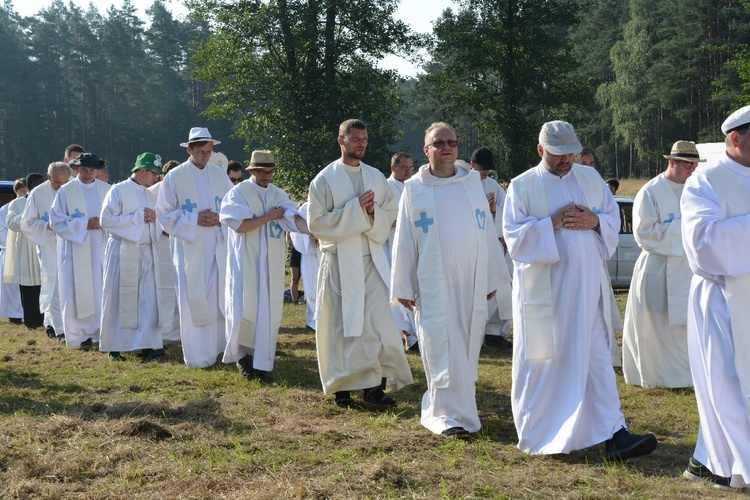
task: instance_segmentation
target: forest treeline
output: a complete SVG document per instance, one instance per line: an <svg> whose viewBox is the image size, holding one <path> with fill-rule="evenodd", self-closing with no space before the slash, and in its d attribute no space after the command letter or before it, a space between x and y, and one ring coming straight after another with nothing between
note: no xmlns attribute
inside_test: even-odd
<svg viewBox="0 0 750 500"><path fill-rule="evenodd" d="M252 147L272 148L282 169L278 179L299 195L314 174L338 153L334 137L339 121L356 115L371 125L367 162L387 170L389 153L406 147L421 161L422 133L428 123L444 119L458 128L462 158L480 144L495 150L503 178L509 178L536 163L535 147L541 122L563 118L574 124L583 143L594 150L603 173L620 177L653 175L663 168L662 156L678 138L710 143L722 139L719 126L729 111L750 101L750 4L744 0L459 0L455 9L443 11L430 35L416 34L394 16L398 0L291 0L185 1L192 13L187 19L174 17L161 0L155 0L143 21L129 0L100 12L57 0L31 17L18 16L8 0L0 8L0 175L9 180L61 158L65 145L77 142L109 161L113 179L124 179L139 152L155 151L167 159L184 159L180 146L192 126L203 125L224 142L218 149L231 158L246 159ZM418 78L404 79L376 64L389 52L411 57L428 54Z"/></svg>

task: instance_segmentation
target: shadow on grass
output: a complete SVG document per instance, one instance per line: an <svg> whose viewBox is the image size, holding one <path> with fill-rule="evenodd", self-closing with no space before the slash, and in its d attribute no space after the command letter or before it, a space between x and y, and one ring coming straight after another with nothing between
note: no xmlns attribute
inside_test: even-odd
<svg viewBox="0 0 750 500"><path fill-rule="evenodd" d="M35 374L11 371L6 369L0 369L0 387L19 389L23 391L44 391L51 394L58 393L76 393L85 391L84 387L73 383L63 384L48 383ZM48 400L39 401L20 395L7 395L8 390L3 389L3 394L0 398L0 414L12 414L19 411L40 415L46 415L56 410L55 403Z"/></svg>

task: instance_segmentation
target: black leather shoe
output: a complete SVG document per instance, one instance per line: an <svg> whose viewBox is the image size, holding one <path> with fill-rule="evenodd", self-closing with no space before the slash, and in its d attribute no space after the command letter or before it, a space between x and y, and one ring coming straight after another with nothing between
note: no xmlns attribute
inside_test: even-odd
<svg viewBox="0 0 750 500"><path fill-rule="evenodd" d="M261 370L253 369L253 377L257 379L264 384L274 384L274 378L270 372Z"/></svg>
<svg viewBox="0 0 750 500"><path fill-rule="evenodd" d="M386 395L380 385L373 388L364 390L363 401L364 403L380 408L393 408L397 406L396 401Z"/></svg>
<svg viewBox="0 0 750 500"><path fill-rule="evenodd" d="M355 401L351 398L350 391L337 391L334 396L334 403L337 407L342 408L351 408L355 406Z"/></svg>
<svg viewBox="0 0 750 500"><path fill-rule="evenodd" d="M89 338L85 340L79 345L79 349L83 351L88 351L92 348L93 344L93 340Z"/></svg>
<svg viewBox="0 0 750 500"><path fill-rule="evenodd" d="M467 439L470 437L470 433L466 429L462 427L452 427L442 431L442 435L446 437L451 437L457 439Z"/></svg>
<svg viewBox="0 0 750 500"><path fill-rule="evenodd" d="M615 433L612 438L605 442L605 458L609 460L616 459L625 460L636 457L646 455L654 451L657 445L657 439L653 434L639 435L633 434L623 427Z"/></svg>
<svg viewBox="0 0 750 500"><path fill-rule="evenodd" d="M252 355L247 354L235 363L241 376L247 379L251 379L254 378L253 359Z"/></svg>

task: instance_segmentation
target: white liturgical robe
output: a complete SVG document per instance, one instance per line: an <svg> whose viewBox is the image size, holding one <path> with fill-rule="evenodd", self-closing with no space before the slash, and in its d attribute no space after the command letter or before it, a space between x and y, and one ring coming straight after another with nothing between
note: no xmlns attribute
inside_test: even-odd
<svg viewBox="0 0 750 500"><path fill-rule="evenodd" d="M750 260L744 258L750 247L750 168L739 164L724 153L719 159L697 170L686 182L681 200L683 242L690 267L694 274L689 294L687 331L689 356L700 419L700 433L694 456L718 476L731 477L731 486L738 488L750 486L750 337Z"/></svg>
<svg viewBox="0 0 750 500"><path fill-rule="evenodd" d="M278 335L282 317L283 303L285 257L285 244L284 231L298 231L295 224L296 206L282 190L272 184L264 189L251 179L234 186L225 197L221 207L220 220L229 227L226 308L226 336L227 344L222 361L228 363L235 362L247 355L253 355L253 369L264 371L273 371ZM244 220L263 216L273 207L280 207L285 210L283 218L267 223L252 231L241 233L236 232Z"/></svg>
<svg viewBox="0 0 750 500"><path fill-rule="evenodd" d="M354 167L337 160L322 170L311 183L309 191L308 224L311 233L320 240L321 259L318 278L316 339L319 370L324 393L372 388L381 385L382 378L386 378L386 387L398 389L412 382L411 372L404 352L401 337L390 312L389 287L390 272L383 246L389 235L397 210L392 192L384 176L374 168L364 164ZM367 214L360 206L358 196L371 189L375 195L374 215Z"/></svg>
<svg viewBox="0 0 750 500"><path fill-rule="evenodd" d="M519 437L518 447L526 453L550 454L565 453L597 444L609 439L617 429L624 425L610 352L610 336L605 322L603 301L607 280L603 278L602 260L612 256L618 241L619 215L618 207L602 178L594 169L574 164L570 172L562 177L551 174L541 164L514 178L510 185L504 209L504 235L515 267L513 286L514 345L511 396L514 420ZM600 232L585 230L553 229L551 216L572 203L588 207L599 216Z"/></svg>
<svg viewBox="0 0 750 500"><path fill-rule="evenodd" d="M391 309L394 320L398 329L407 334L407 346L411 346L416 342L418 342L415 322L413 313L399 303L391 304ZM404 190L404 182L398 181L392 175L386 179L393 192L396 205L398 206ZM384 245L389 265L391 265L395 236L395 225L391 230L391 232L388 240Z"/></svg>
<svg viewBox="0 0 750 500"><path fill-rule="evenodd" d="M630 290L628 296L623 335L623 371L626 383L646 387L660 387L675 388L693 386L688 357L686 329L688 292L692 275L683 249L681 229L681 215L679 201L683 186L669 180L661 173L642 187L635 199L633 207L633 231L635 239L642 251L635 265Z"/></svg>
<svg viewBox="0 0 750 500"><path fill-rule="evenodd" d="M319 254L317 241L307 234L298 232L292 232L290 236L294 247L301 255L301 262L300 269L304 287L304 294L306 305L306 325L313 330L316 330L315 313L316 305L317 279L319 264ZM300 216L307 220L307 201L299 209Z"/></svg>
<svg viewBox="0 0 750 500"><path fill-rule="evenodd" d="M504 261L489 257L502 255L502 250L478 174L457 163L454 177L442 178L434 177L427 166L422 167L417 175L407 181L399 209L391 283L393 299L406 299L415 301L417 331L428 389L422 397L421 424L438 435L450 427L462 427L471 433L481 429L475 395L479 355L487 317L487 295L511 280Z"/></svg>
<svg viewBox="0 0 750 500"><path fill-rule="evenodd" d="M103 288L102 273L103 244L105 235L102 229L87 230L88 220L93 217L99 217L103 200L110 186L98 179L86 185L77 178L70 181L59 189L49 213L51 227L58 234L58 275L63 322L66 343L67 347L76 347L89 338L94 342L99 342L101 311L101 296Z"/></svg>
<svg viewBox="0 0 750 500"><path fill-rule="evenodd" d="M227 257L226 252L226 225L204 227L198 225L198 213L206 208L218 213L223 198L232 186L224 170L210 163L200 170L189 160L168 173L162 182L157 201L157 216L164 229L173 239L173 262L178 274L177 287L179 301L180 329L184 359L188 367L206 367L214 364L219 354L223 353L225 347L224 288Z"/></svg>
<svg viewBox="0 0 750 500"><path fill-rule="evenodd" d="M7 220L7 215L10 202L0 207L0 317L15 318L23 318L23 311L21 301L19 284L15 283L6 283L3 278L6 254L6 244L8 232Z"/></svg>
<svg viewBox="0 0 750 500"><path fill-rule="evenodd" d="M27 197L21 197L10 202L6 219L7 226L9 230L7 238L6 252L6 261L4 271L4 282L9 283L15 283L25 286L39 286L41 282L40 268L36 252L36 245L25 236L21 229L21 220L23 211L27 202Z"/></svg>
<svg viewBox="0 0 750 500"><path fill-rule="evenodd" d="M104 289L102 301L101 337L100 352L126 352L143 349L159 349L163 347L159 316L172 320L172 307L160 312L167 302L160 298L174 291L161 287L161 276L166 274L171 276L172 270L158 267L158 252L156 245L161 235L161 228L157 222L148 223L144 222L144 208L155 209L156 200L152 192L130 178L113 186L105 198L100 216L101 225L108 235L104 256Z"/></svg>
<svg viewBox="0 0 750 500"><path fill-rule="evenodd" d="M485 335L499 335L507 337L510 330L512 315L512 295L511 282L501 284L496 294L488 303L488 318L485 330ZM492 215L496 231L498 237L502 237L502 226L503 210L506 194L502 187L493 178L487 177L481 181L484 192L486 196L493 194L496 206L496 213ZM501 246L501 254L489 257L495 259L505 262L505 251Z"/></svg>
<svg viewBox="0 0 750 500"><path fill-rule="evenodd" d="M179 309L176 284L178 279L177 273L172 261L172 254L173 238L160 229L164 237L160 237L157 242L157 248L159 259L157 266L161 269L171 269L171 277L165 274L161 287L171 289L171 294L168 296L161 296L162 306L167 308L172 309L172 320L165 322L161 328L162 340L165 345L177 343L181 342L180 333L180 328ZM153 194L155 199L158 199L159 191L163 183L160 181L147 189Z"/></svg>
<svg viewBox="0 0 750 500"><path fill-rule="evenodd" d="M28 200L21 219L21 228L27 238L36 244L41 271L40 311L44 313L46 325L53 327L57 335L64 333L57 275L57 236L49 224L49 213L57 193L48 179L29 193Z"/></svg>

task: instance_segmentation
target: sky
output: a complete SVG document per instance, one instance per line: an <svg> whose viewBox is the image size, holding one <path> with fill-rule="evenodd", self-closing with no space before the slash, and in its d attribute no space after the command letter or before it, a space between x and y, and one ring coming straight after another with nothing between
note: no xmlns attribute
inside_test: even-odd
<svg viewBox="0 0 750 500"><path fill-rule="evenodd" d="M395 16L407 23L416 31L422 33L428 33L432 31L432 22L448 7L456 8L454 1L444 0L401 0ZM396 69L403 77L415 77L420 70L405 59L394 56L388 56L381 63L381 67L388 69ZM14 10L22 16L30 16L37 13L42 8L51 4L53 0L13 0ZM122 1L101 0L95 1L91 0L72 0L76 4L85 9L92 2L102 13L113 3L118 6L122 4ZM180 0L164 0L165 5L176 17L185 16L188 12ZM130 0L136 8L140 16L145 18L145 11L152 4L154 0ZM70 0L64 0L67 4Z"/></svg>

